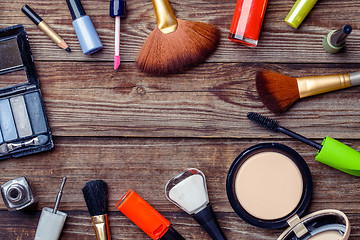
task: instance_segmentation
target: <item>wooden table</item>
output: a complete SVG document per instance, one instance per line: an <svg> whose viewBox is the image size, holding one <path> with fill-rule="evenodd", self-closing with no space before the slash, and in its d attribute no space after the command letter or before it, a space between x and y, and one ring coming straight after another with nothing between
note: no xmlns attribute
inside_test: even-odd
<svg viewBox="0 0 360 240"><path fill-rule="evenodd" d="M60 239L95 239L90 219L81 190L88 180L101 179L109 184L109 217L112 239L149 239L143 232L113 206L129 188L133 189L173 223L174 227L188 239L210 239L192 218L168 201L164 193L164 187L168 180L187 168L196 167L206 174L210 200L220 223L228 239L275 239L283 230L263 230L245 223L234 213L227 199L225 185L227 172L234 158L246 148L261 142L279 142L292 147L302 155L311 169L314 183L313 200L307 212L331 208L340 210L346 213L352 225L351 239L360 239L360 180L315 161L316 151L312 148L282 135L263 130L246 119L247 111L254 111L273 117L292 130L319 141L327 134L360 151L360 88L356 87L301 100L285 113L277 116L269 112L259 100L255 89L254 76L256 71L263 68L270 68L295 77L357 71L360 62L359 1L319 1L298 30L290 28L283 20L293 4L293 0L270 0L266 14L258 47L252 49L229 42L227 36L236 0L172 0L171 3L178 18L214 23L221 31L222 39L217 51L203 64L183 74L161 77L152 77L138 71L133 63L143 42L156 25L151 1L135 0L128 1L128 18L121 22L121 65L118 71L113 70L114 19L109 17L109 1L97 0L82 0L86 13L91 17L104 45L103 51L89 56L83 56L72 25L72 20L65 0L21 1L2 0L0 4L0 28L18 24L25 25L37 68L46 109L55 142L55 149L50 152L0 162L0 183L25 175L29 180L38 202L31 210L20 212L7 212L4 202L0 201L0 239L33 239L41 209L46 206L52 207L63 176L68 178L59 210L67 212L68 217ZM19 9L27 3L64 38L73 51L68 53L54 45ZM351 24L354 29L347 42L345 51L332 55L325 53L322 47L322 39L327 33L344 25Z"/></svg>

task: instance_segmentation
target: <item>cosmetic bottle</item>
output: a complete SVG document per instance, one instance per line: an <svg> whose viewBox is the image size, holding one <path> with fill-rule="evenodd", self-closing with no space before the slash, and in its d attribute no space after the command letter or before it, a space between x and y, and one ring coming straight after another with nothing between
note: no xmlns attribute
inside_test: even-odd
<svg viewBox="0 0 360 240"><path fill-rule="evenodd" d="M235 10L230 28L230 32L228 36L228 39L233 42L246 45L252 47L257 46L260 33L266 9L267 4L268 0L238 0L236 5Z"/></svg>
<svg viewBox="0 0 360 240"><path fill-rule="evenodd" d="M15 211L23 209L31 205L35 202L30 185L25 177L21 177L14 179L7 182L0 187L1 191L1 194L5 204L9 211Z"/></svg>
<svg viewBox="0 0 360 240"><path fill-rule="evenodd" d="M87 55L94 53L102 49L103 47L102 43L89 16L86 15L85 11L82 6L80 0L66 0L73 19L73 24L72 22L74 28L81 47L84 54Z"/></svg>
<svg viewBox="0 0 360 240"><path fill-rule="evenodd" d="M285 22L290 26L296 29L297 29L302 22L312 9L316 3L318 1L316 0L297 0L288 14L285 19Z"/></svg>

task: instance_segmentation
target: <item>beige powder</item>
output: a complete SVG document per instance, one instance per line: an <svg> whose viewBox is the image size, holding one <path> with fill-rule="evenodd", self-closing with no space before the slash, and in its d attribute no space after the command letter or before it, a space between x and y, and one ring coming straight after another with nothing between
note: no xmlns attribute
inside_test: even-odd
<svg viewBox="0 0 360 240"><path fill-rule="evenodd" d="M340 232L336 231L327 231L325 232L324 232L317 234L314 236L308 239L309 240L341 240L343 239L343 235Z"/></svg>
<svg viewBox="0 0 360 240"><path fill-rule="evenodd" d="M293 211L301 200L303 189L303 179L300 171L294 162L285 155L277 152L261 152L252 156L243 163L239 170L235 179L235 193L241 205L248 213L257 218L265 220L272 220L281 218L287 215Z"/></svg>

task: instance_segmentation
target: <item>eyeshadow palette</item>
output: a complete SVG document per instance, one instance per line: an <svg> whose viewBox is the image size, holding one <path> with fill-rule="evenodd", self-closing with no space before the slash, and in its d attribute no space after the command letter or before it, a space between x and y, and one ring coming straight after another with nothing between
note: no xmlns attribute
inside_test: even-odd
<svg viewBox="0 0 360 240"><path fill-rule="evenodd" d="M38 79L25 29L22 25L18 25L7 28L0 29L0 80L1 84L0 95L0 159L23 156L52 149L54 145L51 133L46 116ZM26 83L23 76L26 76Z"/></svg>

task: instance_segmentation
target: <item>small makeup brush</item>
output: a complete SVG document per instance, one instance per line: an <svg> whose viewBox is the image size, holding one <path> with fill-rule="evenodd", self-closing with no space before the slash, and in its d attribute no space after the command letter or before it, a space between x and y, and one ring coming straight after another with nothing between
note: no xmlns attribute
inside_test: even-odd
<svg viewBox="0 0 360 240"><path fill-rule="evenodd" d="M10 143L5 143L0 145L0 156L7 154L17 149L26 147L42 145L48 142L49 137L46 135L38 135L38 136L34 138L27 141L22 142Z"/></svg>
<svg viewBox="0 0 360 240"><path fill-rule="evenodd" d="M318 150L317 154L315 158L316 160L325 164L329 166L352 175L360 177L360 153L346 145L328 136L324 138L321 144L315 142L279 125L279 123L271 118L265 117L260 114L252 112L248 112L247 116L251 121L271 131L283 133L287 135L311 146Z"/></svg>
<svg viewBox="0 0 360 240"><path fill-rule="evenodd" d="M182 20L176 18L168 0L152 0L153 5L158 25L148 37L137 57L136 64L139 69L144 72L155 75L162 75L175 73L179 73L191 67L198 65L214 52L218 44L220 38L220 34L217 28L211 24L193 21Z"/></svg>
<svg viewBox="0 0 360 240"><path fill-rule="evenodd" d="M277 72L266 70L257 72L256 77L256 85L257 91L261 100L268 109L275 113L281 113L287 109L296 101L300 98L304 98L310 96L358 85L360 85L360 72L356 72L352 73L331 75L317 76L294 78Z"/></svg>
<svg viewBox="0 0 360 240"><path fill-rule="evenodd" d="M191 168L186 170L170 180L167 184L165 188L166 195L167 199L179 207L194 218L206 231L213 240L226 240L225 234L223 232L218 222L211 206L209 200L206 184L205 176L199 169Z"/></svg>
<svg viewBox="0 0 360 240"><path fill-rule="evenodd" d="M85 187L82 189L84 197L89 213L90 213L97 240L111 240L110 233L107 215L107 210L108 190L107 185L104 181L100 180L95 180L86 183Z"/></svg>

